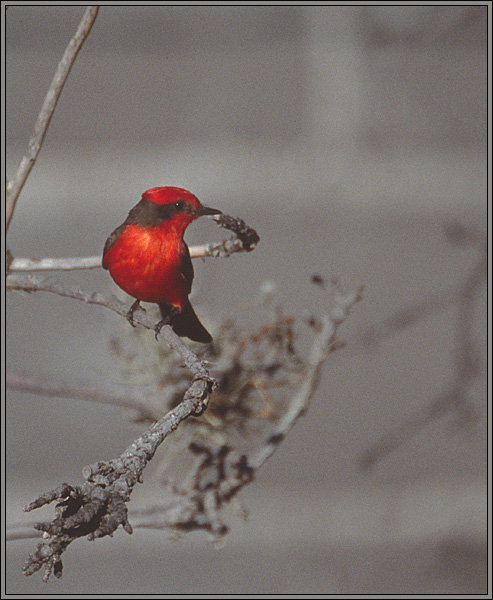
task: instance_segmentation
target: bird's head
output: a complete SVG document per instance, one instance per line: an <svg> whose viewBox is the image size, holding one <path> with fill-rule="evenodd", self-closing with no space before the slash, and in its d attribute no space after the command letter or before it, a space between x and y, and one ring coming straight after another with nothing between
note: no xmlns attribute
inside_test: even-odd
<svg viewBox="0 0 493 600"><path fill-rule="evenodd" d="M189 214L192 219L206 215L210 215L221 214L221 211L203 206L196 196L187 190L182 188L168 186L164 187L156 187L148 190L142 195L142 200L154 203L162 207L166 213L167 209L171 214L177 214L184 213Z"/></svg>
<svg viewBox="0 0 493 600"><path fill-rule="evenodd" d="M146 227L164 226L169 225L180 231L184 230L192 221L201 216L222 214L220 210L203 206L196 196L187 190L182 188L166 186L152 188L144 192L140 201L129 214L130 222Z"/></svg>

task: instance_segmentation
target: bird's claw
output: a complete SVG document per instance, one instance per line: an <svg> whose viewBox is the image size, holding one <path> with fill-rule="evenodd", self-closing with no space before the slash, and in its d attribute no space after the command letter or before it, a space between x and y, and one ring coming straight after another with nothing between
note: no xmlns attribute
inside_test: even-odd
<svg viewBox="0 0 493 600"><path fill-rule="evenodd" d="M129 309L126 314L126 317L130 324L134 327L135 327L134 321L133 319L133 315L136 310L139 309L143 310L145 312L144 308L140 306L140 300L136 300Z"/></svg>
<svg viewBox="0 0 493 600"><path fill-rule="evenodd" d="M157 323L154 327L155 335L155 339L158 340L158 336L163 326L170 323L170 317L168 316Z"/></svg>
<svg viewBox="0 0 493 600"><path fill-rule="evenodd" d="M158 336L163 326L171 324L173 318L178 311L175 307L169 306L164 311L164 305L160 305L161 307L161 311L163 316L162 320L157 323L154 327L155 335L156 340L158 340Z"/></svg>

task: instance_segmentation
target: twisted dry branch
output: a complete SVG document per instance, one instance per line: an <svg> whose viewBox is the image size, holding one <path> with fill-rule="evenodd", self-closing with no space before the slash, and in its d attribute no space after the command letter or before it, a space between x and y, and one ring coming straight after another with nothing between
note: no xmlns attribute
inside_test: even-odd
<svg viewBox="0 0 493 600"><path fill-rule="evenodd" d="M194 378L181 403L153 425L128 447L118 458L105 462L99 462L84 468L83 473L86 483L74 486L64 483L48 493L42 495L24 508L27 512L55 501L58 502L55 513L55 518L50 522L35 523L35 528L48 536L48 540L39 543L37 549L29 558L23 570L26 575L31 575L44 566L44 581L52 574L60 578L62 574L61 554L75 539L86 536L91 540L113 534L120 525L128 533L132 533L132 527L129 522L126 504L129 500L135 484L142 481L144 470L158 448L170 433L174 431L182 421L192 416L201 414L207 405L207 399L214 386L213 381Z"/></svg>
<svg viewBox="0 0 493 600"><path fill-rule="evenodd" d="M202 411L213 388L211 381L195 378L180 404L170 411L132 444L118 458L88 466L82 471L86 482L80 486L63 484L32 502L25 510L29 511L52 502L58 502L52 522L35 523L36 530L43 532L47 539L40 542L23 569L28 576L43 567L45 581L52 573L59 578L62 573L61 555L71 542L86 535L90 540L112 534L120 525L129 533L133 532L126 506L136 482L142 482L143 471L161 443L183 420ZM189 477L189 489L184 489L179 496L166 505L144 509L135 513L135 524L140 527L173 528L183 531L206 530L216 537L226 534L227 528L218 514L222 506L234 498L242 487L253 480L254 473L274 452L298 419L306 410L319 380L321 367L333 345L338 327L348 316L351 308L361 297L361 290L347 296L340 296L336 306L320 320L301 384L289 402L287 409L271 434L267 436L260 451L250 457L224 444L210 447L207 443L192 442L189 449L198 459L193 472ZM271 333L276 339L276 330Z"/></svg>

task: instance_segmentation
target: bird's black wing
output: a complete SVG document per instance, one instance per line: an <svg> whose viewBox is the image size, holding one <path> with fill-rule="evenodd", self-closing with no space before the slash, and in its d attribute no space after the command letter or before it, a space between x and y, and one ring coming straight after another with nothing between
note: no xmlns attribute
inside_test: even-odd
<svg viewBox="0 0 493 600"><path fill-rule="evenodd" d="M154 214L156 210L154 203L144 202L142 199L138 204L131 209L127 216L126 220L112 232L106 241L103 252L103 268L107 268L104 263L104 257L107 252L118 239L126 226L133 224L141 225L143 227L153 223Z"/></svg>
<svg viewBox="0 0 493 600"><path fill-rule="evenodd" d="M194 271L189 251L187 244L183 242L184 246L184 250L181 261L180 266L180 270L183 275L188 287L188 293L190 293L194 276Z"/></svg>
<svg viewBox="0 0 493 600"><path fill-rule="evenodd" d="M111 247L118 239L123 231L127 223L124 223L121 225L112 232L106 241L103 252L103 268L108 269L104 262L104 258L107 252Z"/></svg>

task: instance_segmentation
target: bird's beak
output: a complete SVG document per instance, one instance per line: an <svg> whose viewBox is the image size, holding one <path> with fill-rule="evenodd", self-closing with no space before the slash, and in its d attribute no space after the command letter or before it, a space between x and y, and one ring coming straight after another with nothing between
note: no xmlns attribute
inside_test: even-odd
<svg viewBox="0 0 493 600"><path fill-rule="evenodd" d="M198 216L202 216L213 215L222 214L222 211L216 209L203 206L199 207L201 208L195 210L195 214Z"/></svg>

